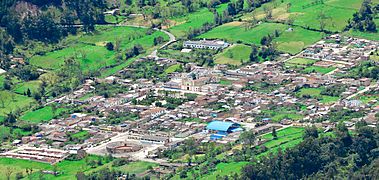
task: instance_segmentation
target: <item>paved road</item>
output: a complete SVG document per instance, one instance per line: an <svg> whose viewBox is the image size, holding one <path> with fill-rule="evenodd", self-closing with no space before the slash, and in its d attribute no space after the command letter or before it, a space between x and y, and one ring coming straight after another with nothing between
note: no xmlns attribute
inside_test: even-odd
<svg viewBox="0 0 379 180"><path fill-rule="evenodd" d="M164 44L156 50L153 51L149 56L149 57L154 58L160 58L157 55L157 51L160 49L162 49L166 47L171 44L171 43L176 42L176 37L174 35L167 31L162 29L154 28L154 30L163 32L164 33L168 35L169 37L169 41Z"/></svg>

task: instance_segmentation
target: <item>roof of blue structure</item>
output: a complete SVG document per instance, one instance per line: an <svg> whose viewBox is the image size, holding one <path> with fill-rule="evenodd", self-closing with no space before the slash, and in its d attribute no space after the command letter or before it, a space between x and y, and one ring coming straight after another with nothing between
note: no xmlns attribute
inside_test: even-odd
<svg viewBox="0 0 379 180"><path fill-rule="evenodd" d="M236 125L236 123L230 122L217 121L213 121L211 122L207 125L207 129L211 130L222 131L227 131L232 125Z"/></svg>

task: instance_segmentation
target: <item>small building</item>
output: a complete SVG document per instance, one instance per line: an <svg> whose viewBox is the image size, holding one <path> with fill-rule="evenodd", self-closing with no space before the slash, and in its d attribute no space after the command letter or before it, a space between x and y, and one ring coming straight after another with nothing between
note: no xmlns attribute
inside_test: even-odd
<svg viewBox="0 0 379 180"><path fill-rule="evenodd" d="M212 121L207 125L206 129L214 133L210 136L211 140L214 140L221 139L226 136L230 133L236 132L238 131L242 131L240 124L232 122L216 121Z"/></svg>
<svg viewBox="0 0 379 180"><path fill-rule="evenodd" d="M195 41L186 41L183 43L183 47L185 48L189 48L206 49L212 49L216 50L219 49L223 49L229 46L229 43L225 42L226 41L212 40L207 40L203 39L205 40Z"/></svg>

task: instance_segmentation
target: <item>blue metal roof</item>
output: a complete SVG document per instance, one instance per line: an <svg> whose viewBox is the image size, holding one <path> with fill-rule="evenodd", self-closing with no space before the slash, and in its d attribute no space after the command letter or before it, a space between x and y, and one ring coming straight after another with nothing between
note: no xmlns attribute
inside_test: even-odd
<svg viewBox="0 0 379 180"><path fill-rule="evenodd" d="M228 131L228 130L231 126L236 124L237 123L229 122L217 121L213 121L211 122L207 125L207 129L209 130L222 131Z"/></svg>

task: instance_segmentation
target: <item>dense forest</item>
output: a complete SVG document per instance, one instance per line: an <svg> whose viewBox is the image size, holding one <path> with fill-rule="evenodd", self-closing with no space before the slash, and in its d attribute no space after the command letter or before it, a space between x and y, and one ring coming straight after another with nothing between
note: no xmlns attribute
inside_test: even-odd
<svg viewBox="0 0 379 180"><path fill-rule="evenodd" d="M336 129L335 137L326 136L320 137L315 128L307 128L304 135L304 141L296 147L288 150L284 152L280 151L275 155L267 156L244 167L242 171L242 179L379 179L379 136L378 127L369 127L363 121L357 124L357 131L355 135L351 135L343 123L339 124Z"/></svg>
<svg viewBox="0 0 379 180"><path fill-rule="evenodd" d="M56 42L70 33L75 33L75 29L71 25L78 24L82 24L85 31L93 31L95 23L103 23L104 21L103 12L106 7L105 1L101 0L56 0L50 1L28 0L1 0L0 15L0 37L5 40L0 43L0 53L4 54L8 54L12 53L15 44L24 43L30 40L35 40L45 42Z"/></svg>

